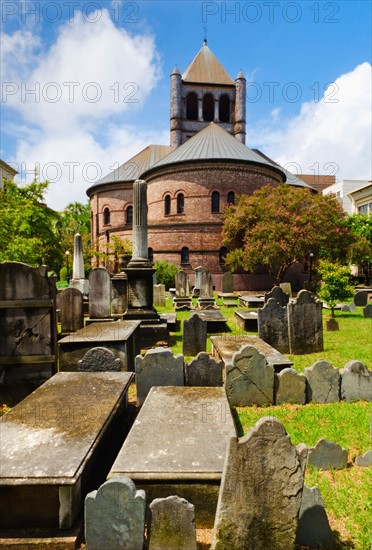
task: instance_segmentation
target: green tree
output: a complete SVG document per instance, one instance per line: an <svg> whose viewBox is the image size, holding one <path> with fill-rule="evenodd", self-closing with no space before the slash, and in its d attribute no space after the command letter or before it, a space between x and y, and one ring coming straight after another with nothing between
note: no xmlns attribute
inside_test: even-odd
<svg viewBox="0 0 372 550"><path fill-rule="evenodd" d="M333 195L313 194L310 190L283 184L275 188L266 185L251 196L242 195L238 197L237 204L226 208L224 214L223 241L230 249L225 262L234 270L241 268L252 272L261 266L266 266L276 284L280 284L288 267L296 261L301 261L313 252L315 261L324 258L334 261L346 262L349 249L358 239L346 224L346 215Z"/></svg>
<svg viewBox="0 0 372 550"><path fill-rule="evenodd" d="M127 238L122 238L118 236L113 235L108 243L101 245L101 250L92 250L91 253L95 257L97 265L102 261L108 270L113 273L118 273L120 270L119 255L131 255L132 251L132 242Z"/></svg>
<svg viewBox="0 0 372 550"><path fill-rule="evenodd" d="M372 264L372 214L363 214L353 214L349 216L346 223L356 237L357 239L350 248L349 257L350 263L358 265L365 274L366 280L369 269Z"/></svg>
<svg viewBox="0 0 372 550"><path fill-rule="evenodd" d="M3 189L0 189L0 262L9 261L19 261L35 266L45 264L57 271L62 263L62 253L58 228L60 220L60 214L46 205L44 196L48 188L48 182L39 183L35 182L20 187L13 182L5 180Z"/></svg>
<svg viewBox="0 0 372 550"><path fill-rule="evenodd" d="M179 267L175 264L172 263L165 260L158 260L154 263L154 267L156 270L156 276L158 284L164 284L167 290L171 287L174 287L175 283L175 278L176 274L180 271Z"/></svg>
<svg viewBox="0 0 372 550"><path fill-rule="evenodd" d="M354 296L354 287L351 286L350 281L350 277L351 275L349 267L336 264L323 260L319 262L318 272L321 277L321 285L317 296L326 303L331 309L331 314L333 318L335 315L334 309L337 303L349 300Z"/></svg>
<svg viewBox="0 0 372 550"><path fill-rule="evenodd" d="M89 202L85 204L75 202L70 204L61 212L60 221L58 227L60 235L60 239L61 247L63 252L69 251L71 259L74 247L74 237L78 232L82 238L82 246L84 258L84 263L85 271L88 272L91 270L91 261L92 255L91 246L90 223L90 206Z"/></svg>

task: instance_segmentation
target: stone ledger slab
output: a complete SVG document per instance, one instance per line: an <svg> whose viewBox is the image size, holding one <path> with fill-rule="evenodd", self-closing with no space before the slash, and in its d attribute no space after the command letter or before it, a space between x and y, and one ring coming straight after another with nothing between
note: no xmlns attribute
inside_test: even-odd
<svg viewBox="0 0 372 550"><path fill-rule="evenodd" d="M59 354L59 367L60 371L78 371L78 362L82 359L86 352L93 348L98 346L107 348L113 351L116 358L120 358L123 366L121 370L128 371L134 371L134 358L139 353L140 339L140 321L130 320L128 321L117 321L112 323L98 322L87 326L70 335L63 338L58 342Z"/></svg>
<svg viewBox="0 0 372 550"><path fill-rule="evenodd" d="M154 499L176 495L194 504L197 527L213 526L218 494L227 446L231 436L236 434L234 424L224 389L217 387L153 387L150 392L120 451L108 477L125 476L133 480L138 488L145 489L148 503Z"/></svg>
<svg viewBox="0 0 372 550"><path fill-rule="evenodd" d="M258 332L258 316L257 312L253 312L248 310L235 310L234 312L235 316L235 320L239 328L244 331L251 332Z"/></svg>
<svg viewBox="0 0 372 550"><path fill-rule="evenodd" d="M275 372L280 372L282 369L291 367L293 362L257 336L211 336L210 339L212 343L212 355L217 358L222 360L225 365L231 362L233 354L239 351L242 346L249 345L253 346L260 352L264 354L269 365L270 365L274 368Z"/></svg>
<svg viewBox="0 0 372 550"><path fill-rule="evenodd" d="M209 333L218 332L222 332L226 330L226 319L220 311L211 309L204 310L190 311L190 318L195 315L198 315L201 319L207 323L207 332Z"/></svg>
<svg viewBox="0 0 372 550"><path fill-rule="evenodd" d="M69 373L57 374L0 419L1 444L0 449L0 528L4 537L4 530L20 528L48 528L71 529L82 510L82 500L98 477L96 472L98 457L100 468L109 467L102 462L102 448L111 441L114 422L118 422L122 425L126 414L127 392L134 374L128 373Z"/></svg>

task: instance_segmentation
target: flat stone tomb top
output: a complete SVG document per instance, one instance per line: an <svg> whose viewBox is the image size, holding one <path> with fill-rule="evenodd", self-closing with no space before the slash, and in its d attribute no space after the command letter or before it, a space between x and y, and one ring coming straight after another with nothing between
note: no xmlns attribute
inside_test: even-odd
<svg viewBox="0 0 372 550"><path fill-rule="evenodd" d="M260 305L264 306L264 298L262 297L256 296L242 295L244 296L240 296L240 302L244 304L248 307L259 307Z"/></svg>
<svg viewBox="0 0 372 550"><path fill-rule="evenodd" d="M214 352L216 352L220 359L226 364L231 362L233 354L239 350L242 345L250 345L255 347L259 351L265 355L268 363L274 367L292 366L293 362L274 348L258 337L249 335L245 336L214 336L210 337Z"/></svg>
<svg viewBox="0 0 372 550"><path fill-rule="evenodd" d="M133 377L133 373L121 372L102 373L62 372L54 376L0 419L1 444L0 449L0 485L43 485L47 484L72 485L78 480L88 459L100 440L99 435L105 425L114 414L118 404L124 396Z"/></svg>
<svg viewBox="0 0 372 550"><path fill-rule="evenodd" d="M225 307L236 307L238 305L236 301L231 301L227 300L229 301L224 301L223 304Z"/></svg>
<svg viewBox="0 0 372 550"><path fill-rule="evenodd" d="M88 344L94 342L111 342L127 340L140 325L140 321L115 321L117 322L110 323L102 322L104 323L97 322L89 325L59 340L58 344L73 343L86 343Z"/></svg>
<svg viewBox="0 0 372 550"><path fill-rule="evenodd" d="M221 480L226 450L231 436L236 433L224 388L220 387L153 387L150 392L108 476L127 476L134 480L153 480Z"/></svg>
<svg viewBox="0 0 372 550"><path fill-rule="evenodd" d="M245 320L248 319L258 319L258 313L254 311L244 310L235 310L234 313L238 316Z"/></svg>
<svg viewBox="0 0 372 550"><path fill-rule="evenodd" d="M237 294L233 293L226 293L220 292L217 294L219 298L227 300L233 300L233 299L237 300L239 296Z"/></svg>
<svg viewBox="0 0 372 550"><path fill-rule="evenodd" d="M190 314L190 318L194 315L199 315L203 321L207 321L208 323L219 322L217 323L226 322L226 318L223 315L219 310L214 310L210 309L212 310L201 310L191 311Z"/></svg>

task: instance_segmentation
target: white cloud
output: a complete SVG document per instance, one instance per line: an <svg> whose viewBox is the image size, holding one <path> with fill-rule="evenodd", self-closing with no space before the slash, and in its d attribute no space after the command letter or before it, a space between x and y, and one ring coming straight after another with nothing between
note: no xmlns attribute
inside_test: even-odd
<svg viewBox="0 0 372 550"><path fill-rule="evenodd" d="M286 126L280 128L278 124L273 125L273 119L250 132L251 139L264 152L284 166L290 163L298 164L302 173L312 173L319 168L319 174L336 174L336 179L369 179L371 175L371 135L370 131L371 111L371 64L364 62L348 73L342 75L330 85L319 102L308 102L303 104L299 114L288 122Z"/></svg>
<svg viewBox="0 0 372 550"><path fill-rule="evenodd" d="M160 77L159 61L153 37L149 35L130 35L126 30L117 28L110 18L107 10L102 10L99 20L94 25L77 13L71 23L67 22L60 26L55 41L48 49L42 50L40 37L26 30L3 36L3 59L5 90L4 107L9 107L17 111L23 121L17 129L10 123L5 127L9 133L17 137L17 158L20 170L27 173L27 182L31 179L35 164L40 165L40 179L48 179L52 181L47 198L49 206L59 210L72 201L86 201L85 189L111 170L115 163L121 164L151 142L168 143L169 137L160 132L153 132L145 136L143 131L124 124L117 126L110 125L111 118L122 120L126 111L136 109L140 112L141 107ZM26 90L36 90L36 94L26 94Z"/></svg>

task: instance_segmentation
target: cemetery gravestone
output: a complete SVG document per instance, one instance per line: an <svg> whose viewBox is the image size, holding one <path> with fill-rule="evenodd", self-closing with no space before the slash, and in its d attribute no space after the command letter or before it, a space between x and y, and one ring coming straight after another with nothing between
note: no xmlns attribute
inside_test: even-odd
<svg viewBox="0 0 372 550"><path fill-rule="evenodd" d="M189 295L190 290L189 289L189 284L188 275L182 270L177 273L175 277L176 293L174 300L173 298L173 303L176 310L190 310L192 306L192 301Z"/></svg>
<svg viewBox="0 0 372 550"><path fill-rule="evenodd" d="M170 497L155 499L150 505L150 539L149 550L197 550L196 540L195 517L194 506L184 499L177 496L168 496Z"/></svg>
<svg viewBox="0 0 372 550"><path fill-rule="evenodd" d="M184 386L184 360L181 354L174 356L169 349L159 347L154 349L150 349L144 357L138 354L135 360L136 383L137 393L137 404L142 405L148 393L153 386Z"/></svg>
<svg viewBox="0 0 372 550"><path fill-rule="evenodd" d="M88 550L100 550L104 549L121 550L142 550L144 537L146 495L143 490L136 491L136 487L131 479L123 477L118 477L109 480L99 487L99 489L88 494L85 500L85 537Z"/></svg>
<svg viewBox="0 0 372 550"><path fill-rule="evenodd" d="M188 356L195 356L202 351L206 351L207 331L207 322L202 320L199 315L194 315L189 319L184 321L183 326L183 355Z"/></svg>
<svg viewBox="0 0 372 550"><path fill-rule="evenodd" d="M61 315L61 329L62 333L72 333L84 327L83 306L83 294L76 288L69 288L62 291L60 299Z"/></svg>
<svg viewBox="0 0 372 550"><path fill-rule="evenodd" d="M83 256L82 245L82 237L78 232L74 237L74 243L73 266L73 274L72 278L70 282L70 287L74 288L80 291L82 294L87 295L89 291L89 282L85 278L84 260Z"/></svg>
<svg viewBox="0 0 372 550"><path fill-rule="evenodd" d="M78 371L94 372L121 371L121 362L120 358L115 358L115 354L110 350L106 348L100 347L95 347L90 350L84 355L83 359L79 360L78 365Z"/></svg>
<svg viewBox="0 0 372 550"><path fill-rule="evenodd" d="M233 287L233 277L232 273L228 271L223 274L222 279L222 293L229 293L233 292L234 288Z"/></svg>
<svg viewBox="0 0 372 550"><path fill-rule="evenodd" d="M200 295L197 303L199 308L202 309L209 307L215 307L215 301L213 295L213 280L212 273L206 270L201 273L200 280Z"/></svg>
<svg viewBox="0 0 372 550"><path fill-rule="evenodd" d="M195 273L195 283L193 292L193 296L195 297L199 297L200 293L201 283L201 276L206 270L204 267L200 266L198 266L198 267L194 269Z"/></svg>
<svg viewBox="0 0 372 550"><path fill-rule="evenodd" d="M354 401L363 400L372 401L372 371L367 368L365 364L359 361L351 361L346 364L345 368L341 370L341 399L347 401Z"/></svg>
<svg viewBox="0 0 372 550"><path fill-rule="evenodd" d="M310 447L308 451L308 463L316 467L321 470L339 469L343 469L347 467L348 454L346 449L335 443L325 439L320 439L314 447Z"/></svg>
<svg viewBox="0 0 372 550"><path fill-rule="evenodd" d="M294 547L299 512L304 481L304 473L306 457L306 447L302 444L296 447L292 445L283 425L274 417L263 417L243 438L232 437L226 457L216 516L212 546L212 550L234 550L238 549L251 550L287 550Z"/></svg>
<svg viewBox="0 0 372 550"><path fill-rule="evenodd" d="M89 315L90 319L109 319L111 314L110 308L111 296L111 281L110 276L107 270L103 268L94 268L89 275Z"/></svg>
<svg viewBox="0 0 372 550"><path fill-rule="evenodd" d="M275 401L276 405L287 403L291 403L306 404L306 378L303 374L298 372L291 368L285 368L280 373L275 376Z"/></svg>
<svg viewBox="0 0 372 550"><path fill-rule="evenodd" d="M153 286L154 298L154 306L163 307L165 307L166 303L165 290L165 285L163 284L156 284Z"/></svg>
<svg viewBox="0 0 372 550"><path fill-rule="evenodd" d="M368 450L370 451L367 451L361 456L356 457L355 462L356 465L360 467L371 467L372 465L372 450Z"/></svg>
<svg viewBox="0 0 372 550"><path fill-rule="evenodd" d="M295 354L300 354L313 353L323 351L323 337L322 314L322 302L318 300L309 292L305 290L301 290L298 294L297 299L289 303L287 307L288 311L289 337L290 353Z"/></svg>
<svg viewBox="0 0 372 550"><path fill-rule="evenodd" d="M355 302L351 302L353 303L347 304L342 305L341 310L343 312L352 312L352 313L356 312L356 307L354 303Z"/></svg>
<svg viewBox="0 0 372 550"><path fill-rule="evenodd" d="M264 297L265 303L267 303L270 298L272 298L276 300L279 304L279 305L283 307L288 305L289 299L289 294L288 294L279 286L274 286L270 292L266 293Z"/></svg>
<svg viewBox="0 0 372 550"><path fill-rule="evenodd" d="M193 359L190 363L185 365L185 373L186 385L191 386L222 386L222 361L217 361L204 352L200 352L195 359Z"/></svg>
<svg viewBox="0 0 372 550"><path fill-rule="evenodd" d="M338 402L340 395L340 375L339 370L326 361L319 360L310 367L304 369L304 374L307 380L307 401L322 403Z"/></svg>
<svg viewBox="0 0 372 550"><path fill-rule="evenodd" d="M264 355L251 346L245 346L233 355L231 364L226 364L226 370L225 387L230 406L236 406L265 405L272 404L274 400L274 368L268 364Z"/></svg>
<svg viewBox="0 0 372 550"><path fill-rule="evenodd" d="M127 311L128 305L128 276L123 272L121 272L112 278L112 300L111 304L112 314L115 317L121 317Z"/></svg>
<svg viewBox="0 0 372 550"><path fill-rule="evenodd" d="M363 309L363 314L365 318L372 318L372 304L367 304Z"/></svg>
<svg viewBox="0 0 372 550"><path fill-rule="evenodd" d="M304 485L302 496L296 540L297 545L315 548L333 548L335 543L334 535L331 530L321 494L317 486L310 488Z"/></svg>
<svg viewBox="0 0 372 550"><path fill-rule="evenodd" d="M24 398L54 374L56 370L57 332L56 313L56 286L48 276L46 267L34 268L22 263L13 262L0 263L0 402L12 406Z"/></svg>
<svg viewBox="0 0 372 550"><path fill-rule="evenodd" d="M363 307L367 305L368 297L368 292L366 291L357 291L354 297L354 303L356 306Z"/></svg>
<svg viewBox="0 0 372 550"><path fill-rule="evenodd" d="M279 304L275 298L269 298L264 307L258 310L258 334L261 339L282 353L289 353L289 343L288 322L287 307Z"/></svg>

